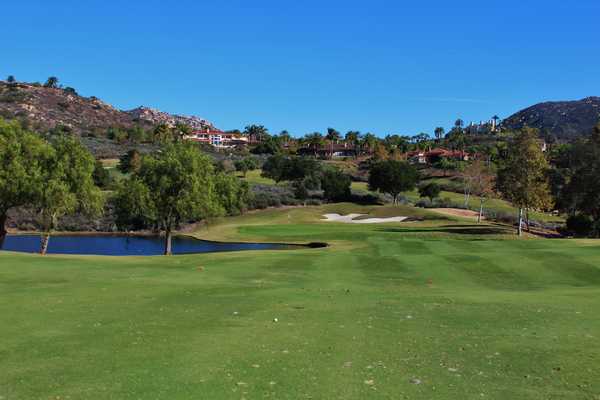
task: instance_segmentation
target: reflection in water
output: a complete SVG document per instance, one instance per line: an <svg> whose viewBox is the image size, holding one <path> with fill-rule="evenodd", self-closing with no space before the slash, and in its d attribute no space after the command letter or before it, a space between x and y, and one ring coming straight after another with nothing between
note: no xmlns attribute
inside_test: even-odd
<svg viewBox="0 0 600 400"><path fill-rule="evenodd" d="M117 256L134 255L162 255L164 250L164 242L162 238L155 236L103 235L57 235L50 238L48 254L113 255ZM173 237L173 254L183 254L230 251L279 249L287 249L300 248L305 246L295 245L264 243L228 243L204 241L188 237ZM2 250L35 253L39 252L40 246L40 235L7 235Z"/></svg>

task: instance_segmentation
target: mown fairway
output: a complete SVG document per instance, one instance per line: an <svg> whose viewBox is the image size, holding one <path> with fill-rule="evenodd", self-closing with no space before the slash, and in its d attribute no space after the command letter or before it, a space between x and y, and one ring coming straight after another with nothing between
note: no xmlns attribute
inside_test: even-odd
<svg viewBox="0 0 600 400"><path fill-rule="evenodd" d="M219 221L197 234L205 238L300 242L321 241L332 243L331 248L284 251L243 252L169 257L121 258L45 256L0 253L0 399L404 399L600 399L600 246L592 241L529 239L513 240L504 229L451 219L437 219L421 210L338 205L302 209L267 211ZM364 211L379 216L418 214L431 218L421 222L374 225L318 223L320 213Z"/></svg>

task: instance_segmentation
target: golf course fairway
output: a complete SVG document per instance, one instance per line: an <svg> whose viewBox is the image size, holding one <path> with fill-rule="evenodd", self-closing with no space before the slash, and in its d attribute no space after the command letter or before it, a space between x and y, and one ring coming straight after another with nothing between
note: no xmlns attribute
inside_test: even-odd
<svg viewBox="0 0 600 400"><path fill-rule="evenodd" d="M509 228L442 216L411 207L372 207L338 204L314 207L268 210L213 221L194 234L203 239L297 243L328 242L329 248L274 251L255 251L157 257L45 256L0 252L0 399L466 399L600 399L600 245L594 240L517 239ZM320 221L323 213L347 214L353 212L376 217L406 216L412 219L401 223L347 224Z"/></svg>

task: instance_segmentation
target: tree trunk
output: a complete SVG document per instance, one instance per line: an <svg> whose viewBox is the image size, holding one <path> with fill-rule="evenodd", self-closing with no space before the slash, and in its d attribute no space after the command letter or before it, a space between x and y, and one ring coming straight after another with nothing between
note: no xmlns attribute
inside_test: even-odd
<svg viewBox="0 0 600 400"><path fill-rule="evenodd" d="M4 244L5 239L7 234L6 227L7 216L6 212L5 212L0 215L0 249L2 249Z"/></svg>
<svg viewBox="0 0 600 400"><path fill-rule="evenodd" d="M522 236L522 230L523 212L523 208L519 208L518 226L518 236Z"/></svg>
<svg viewBox="0 0 600 400"><path fill-rule="evenodd" d="M8 218L7 213L5 210L0 216L0 250L2 247L5 239L8 232L7 233L6 227L6 223Z"/></svg>
<svg viewBox="0 0 600 400"><path fill-rule="evenodd" d="M40 254L42 255L46 255L49 243L50 237L50 233L48 232L44 232L46 233L42 233L41 237L41 241Z"/></svg>
<svg viewBox="0 0 600 400"><path fill-rule="evenodd" d="M527 208L525 212L525 223L527 232L530 232L529 215L529 209Z"/></svg>
<svg viewBox="0 0 600 400"><path fill-rule="evenodd" d="M480 199L480 207L477 222L480 223L483 215L483 203L484 203L482 199Z"/></svg>
<svg viewBox="0 0 600 400"><path fill-rule="evenodd" d="M172 233L170 228L168 228L165 233L165 246L164 255L172 255Z"/></svg>

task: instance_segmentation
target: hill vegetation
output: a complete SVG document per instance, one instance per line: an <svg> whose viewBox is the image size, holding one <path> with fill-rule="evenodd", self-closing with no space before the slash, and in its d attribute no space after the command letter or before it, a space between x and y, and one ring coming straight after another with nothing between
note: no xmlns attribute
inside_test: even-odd
<svg viewBox="0 0 600 400"><path fill-rule="evenodd" d="M537 128L546 137L551 140L571 140L581 136L591 135L593 127L600 121L600 97L588 97L583 99L574 101L556 101L540 103L524 109L503 120L502 125L505 129L512 130L518 130L526 127Z"/></svg>

